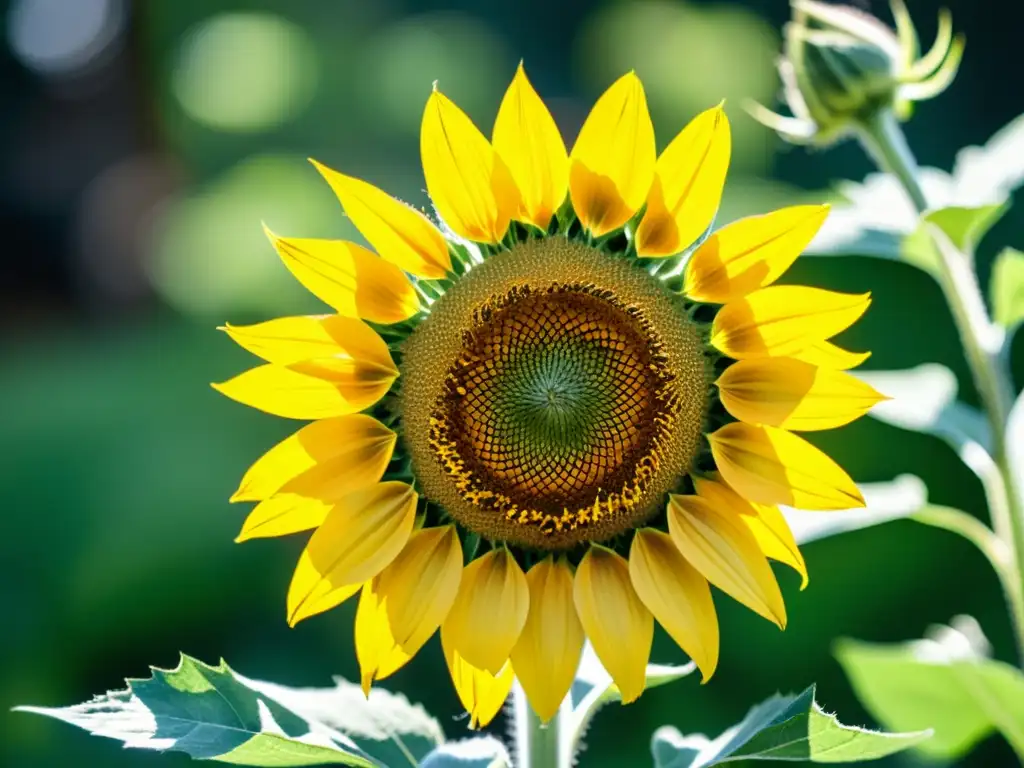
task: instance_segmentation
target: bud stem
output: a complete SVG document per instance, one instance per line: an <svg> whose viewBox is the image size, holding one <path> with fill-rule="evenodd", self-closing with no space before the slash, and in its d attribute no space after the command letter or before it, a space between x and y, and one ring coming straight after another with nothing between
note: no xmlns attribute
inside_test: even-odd
<svg viewBox="0 0 1024 768"><path fill-rule="evenodd" d="M1007 443L1007 424L1013 401L1013 386L1003 353L1004 332L990 320L971 259L960 251L938 227L930 226L929 231L940 260L939 282L954 319L974 382L991 428L994 460L971 463L983 483L995 533L1006 545L1012 556L1001 567L993 562L1005 592L1016 637L1020 663L1024 666L1024 498L1018 477L1011 466ZM918 178L918 166L896 117L890 110L882 110L858 127L861 143L880 169L891 174L899 181L919 214L924 215L928 209L928 203Z"/></svg>
<svg viewBox="0 0 1024 768"><path fill-rule="evenodd" d="M568 758L563 759L560 748L562 725L562 713L561 709L548 723L543 724L533 711L520 684L516 681L513 690L513 713L517 756L516 765L525 768L567 768L571 762Z"/></svg>

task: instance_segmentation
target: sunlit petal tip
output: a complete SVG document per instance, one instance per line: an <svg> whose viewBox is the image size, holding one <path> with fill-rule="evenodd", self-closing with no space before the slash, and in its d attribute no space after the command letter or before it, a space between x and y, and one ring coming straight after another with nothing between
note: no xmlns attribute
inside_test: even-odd
<svg viewBox="0 0 1024 768"><path fill-rule="evenodd" d="M574 600L581 623L598 657L620 690L623 703L629 703L640 697L645 685L645 672L653 639L653 615L637 594L632 584L627 561L619 555L601 545L591 545L577 569L574 585Z"/></svg>
<svg viewBox="0 0 1024 768"><path fill-rule="evenodd" d="M879 402L885 398L867 383L843 371L813 365L796 359L782 357L741 360L726 368L716 382L722 404L733 417L750 424L760 424L797 431L812 431L830 429L845 425L865 415Z"/></svg>
<svg viewBox="0 0 1024 768"><path fill-rule="evenodd" d="M520 208L520 194L511 172L503 160L466 114L438 90L435 83L424 110L421 128L421 159L428 192L441 218L457 234L471 242L498 243L504 236L512 219Z"/></svg>
<svg viewBox="0 0 1024 768"><path fill-rule="evenodd" d="M719 654L719 630L716 612L707 580L686 560L668 535L653 529L640 529L634 538L629 557L629 570L633 585L640 598L679 646L694 660L702 674L702 682L709 680L717 666Z"/></svg>
<svg viewBox="0 0 1024 768"><path fill-rule="evenodd" d="M726 482L745 499L760 504L781 504L809 510L841 510L865 505L862 493L846 472L826 454L802 438L784 429L733 422L706 436L719 471Z"/></svg>
<svg viewBox="0 0 1024 768"><path fill-rule="evenodd" d="M836 335L850 326L866 312L871 302L871 293L849 294L796 285L769 285L729 302L718 312L712 324L711 344L721 352L736 359L793 356Z"/></svg>
<svg viewBox="0 0 1024 768"><path fill-rule="evenodd" d="M384 260L411 274L428 279L444 278L452 269L448 246L442 233L424 214L366 181L341 173L314 161L314 165L331 187L351 221Z"/></svg>
<svg viewBox="0 0 1024 768"><path fill-rule="evenodd" d="M595 104L583 125L570 155L569 187L573 208L584 227L597 237L623 226L644 205L654 177L656 154L654 132L642 84L634 72L629 72L610 86Z"/></svg>
<svg viewBox="0 0 1024 768"><path fill-rule="evenodd" d="M487 726L498 713L508 697L515 677L511 663L504 663L498 675L493 675L468 663L456 650L443 625L440 635L442 648L454 687L461 702L469 714L471 729Z"/></svg>
<svg viewBox="0 0 1024 768"><path fill-rule="evenodd" d="M767 214L739 219L714 232L694 253L685 270L683 292L691 298L703 302L726 304L774 282L787 270L812 240L827 216L828 205L802 205L781 209Z"/></svg>
<svg viewBox="0 0 1024 768"><path fill-rule="evenodd" d="M683 251L699 238L712 224L719 208L731 154L731 129L725 112L720 105L706 110L691 120L666 148L657 160L653 183L647 198L647 208L636 234L637 253L643 257L666 257Z"/></svg>
<svg viewBox="0 0 1024 768"><path fill-rule="evenodd" d="M387 613L385 596L380 592L378 579L371 579L363 584L357 609L354 629L356 653L360 669L360 683L365 696L369 696L372 685L375 681L385 679L409 662L414 654L406 652L394 640Z"/></svg>
<svg viewBox="0 0 1024 768"><path fill-rule="evenodd" d="M343 316L356 317L384 324L393 324L407 319L420 310L419 301L411 284L402 270L363 247L348 241L305 238L281 238L267 231L272 244L285 265L296 279L308 290Z"/></svg>
<svg viewBox="0 0 1024 768"><path fill-rule="evenodd" d="M574 680L584 642L584 632L574 605L573 590L573 573L567 562L549 557L530 568L526 576L530 591L530 610L527 621L511 655L512 666L525 691L531 706L542 722L547 722L557 713Z"/></svg>
<svg viewBox="0 0 1024 768"><path fill-rule="evenodd" d="M564 143L557 126L549 111L531 84L521 62L504 96L494 126L492 140L494 149L510 170L522 197L516 218L546 231L553 216L566 197L568 186L568 159Z"/></svg>
<svg viewBox="0 0 1024 768"><path fill-rule="evenodd" d="M378 483L391 458L398 436L374 418L363 413L330 419L322 419L307 425L266 451L244 474L231 501L264 501L280 491L296 495L326 499L337 499L352 491Z"/></svg>
<svg viewBox="0 0 1024 768"><path fill-rule="evenodd" d="M772 569L750 530L733 510L721 508L698 496L683 496L672 494L668 506L669 534L682 556L710 582L750 609L784 629L787 621L785 605Z"/></svg>
<svg viewBox="0 0 1024 768"><path fill-rule="evenodd" d="M503 547L491 551L467 565L463 571L456 598L443 622L444 631L457 651L468 663L493 675L497 675L509 657L527 620L530 602L530 592L526 577L512 555Z"/></svg>

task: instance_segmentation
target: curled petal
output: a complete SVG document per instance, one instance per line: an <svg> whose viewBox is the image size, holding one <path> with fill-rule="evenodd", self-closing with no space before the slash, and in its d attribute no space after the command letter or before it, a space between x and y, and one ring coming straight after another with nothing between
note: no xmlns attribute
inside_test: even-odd
<svg viewBox="0 0 1024 768"><path fill-rule="evenodd" d="M764 215L740 219L716 231L695 251L686 268L683 292L696 301L724 304L740 298L777 280L790 266L811 241L824 222L829 210L829 205L807 205L786 208Z"/></svg>
<svg viewBox="0 0 1024 768"><path fill-rule="evenodd" d="M287 610L289 623L294 626L298 621L332 607L351 595L393 561L405 545L412 532L418 495L408 484L390 481L350 494L337 502L311 537L299 560L288 591Z"/></svg>
<svg viewBox="0 0 1024 768"><path fill-rule="evenodd" d="M720 203L731 153L731 136L728 120L721 105L700 114L684 128L662 153L656 164L653 184L647 199L647 208L636 234L637 253L643 257L661 257L679 253L696 241L712 224Z"/></svg>
<svg viewBox="0 0 1024 768"><path fill-rule="evenodd" d="M337 479L343 488L354 491L363 477L381 473L391 457L396 440L396 434L373 418L362 413L319 420L306 426L273 447L257 460L244 475L230 501L263 501L296 478L304 478L298 484L305 490L314 490L311 486L321 486ZM380 478L378 474L365 484L373 484Z"/></svg>
<svg viewBox="0 0 1024 768"><path fill-rule="evenodd" d="M373 682L386 678L406 664L414 654L401 647L396 643L391 631L385 601L378 588L378 579L373 579L363 585L356 614L354 630L356 654L360 669L361 684L364 694L368 696Z"/></svg>
<svg viewBox="0 0 1024 768"><path fill-rule="evenodd" d="M726 425L708 436L714 460L724 480L743 497L760 504L782 504L810 510L836 510L864 506L863 496L846 472L828 456L805 440L787 431L772 427L758 427L738 422Z"/></svg>
<svg viewBox="0 0 1024 768"><path fill-rule="evenodd" d="M574 584L574 600L581 623L598 657L620 690L623 703L629 703L640 697L645 685L645 673L653 638L653 616L638 596L632 584L627 562L614 552L598 545L592 545L578 567Z"/></svg>
<svg viewBox="0 0 1024 768"><path fill-rule="evenodd" d="M563 560L557 562L550 557L533 566L526 576L530 592L530 608L527 621L511 655L514 670L524 689L532 707L542 722L547 722L557 713L574 680L584 642L584 633L573 602L573 575L569 565Z"/></svg>
<svg viewBox="0 0 1024 768"><path fill-rule="evenodd" d="M712 325L711 344L725 354L736 359L757 358L771 356L791 356L818 342L828 339L849 327L864 313L870 304L870 294L855 295L802 286L783 285L762 288L724 306L717 314Z"/></svg>
<svg viewBox="0 0 1024 768"><path fill-rule="evenodd" d="M521 204L517 217L543 230L547 229L553 216L566 197L568 185L568 160L564 142L550 113L527 78L521 62L515 76L505 95L498 113L493 132L493 147L509 168L521 193Z"/></svg>
<svg viewBox="0 0 1024 768"><path fill-rule="evenodd" d="M669 536L654 529L648 528L637 531L632 544L629 559L629 569L633 585L639 597L678 645L694 660L702 674L703 681L707 681L716 670L719 654L719 628L716 612L707 580L682 555Z"/></svg>
<svg viewBox="0 0 1024 768"><path fill-rule="evenodd" d="M442 625L441 636L442 646L452 681L460 700L470 716L470 728L485 727L496 716L510 693L514 678L512 664L505 662L498 673L494 675L470 664L461 657Z"/></svg>
<svg viewBox="0 0 1024 768"><path fill-rule="evenodd" d="M451 101L435 89L428 100L423 118L421 132L421 155L428 193L444 222L458 235L472 241L494 243L503 238L512 217L517 213L520 203L519 193L509 169L469 118Z"/></svg>
<svg viewBox="0 0 1024 768"><path fill-rule="evenodd" d="M331 186L349 217L362 234L384 260L411 274L428 279L443 278L452 268L447 244L442 234L422 213L392 197L370 183L339 173L314 161L314 165Z"/></svg>
<svg viewBox="0 0 1024 768"><path fill-rule="evenodd" d="M530 601L530 591L525 576L513 557L505 548L498 548L473 561L464 569L457 596L444 622L445 632L461 657L474 666L496 675L509 657L527 619Z"/></svg>
<svg viewBox="0 0 1024 768"><path fill-rule="evenodd" d="M864 415L876 404L886 399L868 384L842 371L817 367L791 358L763 358L739 361L728 367L716 382L723 406L736 418L751 424L761 424L799 431L823 430L842 426Z"/></svg>
<svg viewBox="0 0 1024 768"><path fill-rule="evenodd" d="M402 271L359 245L345 241L310 239L281 238L265 228L266 233L286 266L304 287L343 316L356 317L383 324L398 323L416 314L420 307L415 291Z"/></svg>
<svg viewBox="0 0 1024 768"><path fill-rule="evenodd" d="M653 181L656 155L654 133L642 84L634 72L630 72L619 79L599 98L582 127L570 157L569 188L574 210L585 228L599 236L623 226L643 205Z"/></svg>
<svg viewBox="0 0 1024 768"><path fill-rule="evenodd" d="M784 602L773 572L750 530L732 510L714 507L706 500L697 496L682 496L672 494L669 502L668 519L671 538L682 554L707 580L755 612L784 629L786 624L786 614Z"/></svg>

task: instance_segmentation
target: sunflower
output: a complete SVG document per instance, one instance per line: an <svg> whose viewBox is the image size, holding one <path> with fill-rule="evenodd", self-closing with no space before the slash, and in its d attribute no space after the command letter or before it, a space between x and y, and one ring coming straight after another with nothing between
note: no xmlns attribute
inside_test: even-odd
<svg viewBox="0 0 1024 768"><path fill-rule="evenodd" d="M361 180L315 164L373 251L352 242L268 236L291 273L335 314L283 318L223 330L266 363L214 387L243 405L310 423L263 455L246 473L231 501L256 502L237 540L312 531L287 593L287 618L292 625L359 594L354 639L364 688L404 666L438 629L451 677L474 726L492 720L517 677L541 720L552 718L569 689L587 638L628 703L643 692L655 618L709 679L718 662L719 632L710 584L784 629L787 611L768 559L790 565L808 580L804 562L777 504L825 511L864 505L861 494L843 469L794 432L835 428L862 416L881 396L845 371L866 359L829 342L867 310L870 297L774 283L810 241L827 215L827 205L798 206L740 220L711 233L730 157L730 129L721 105L696 116L658 157L642 84L629 72L600 96L568 154L555 123L520 66L501 104L490 142L435 85L423 114L420 154L437 221Z"/></svg>

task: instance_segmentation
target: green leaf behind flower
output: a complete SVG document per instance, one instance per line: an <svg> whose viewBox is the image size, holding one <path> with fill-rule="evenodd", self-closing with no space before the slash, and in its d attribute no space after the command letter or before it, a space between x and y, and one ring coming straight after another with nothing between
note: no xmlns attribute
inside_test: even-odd
<svg viewBox="0 0 1024 768"><path fill-rule="evenodd" d="M996 731L1001 732L1018 754L1024 755L1024 674L1012 666L984 657L959 630L939 627L939 634L930 639L895 645L879 645L844 639L837 646L836 655L847 674L856 693L870 713L886 727L897 729L934 728L935 737L921 745L922 750L935 757L954 758L966 753L978 742Z"/></svg>
<svg viewBox="0 0 1024 768"><path fill-rule="evenodd" d="M910 733L883 733L843 725L833 716L825 713L815 700L815 687L811 686L797 696L775 696L754 707L740 723L713 740L700 735L683 736L675 727L666 726L656 731L652 740L652 751L656 768L696 768L741 760L804 761L823 763L854 762L878 759L916 745L929 738L931 732L926 730Z"/></svg>
<svg viewBox="0 0 1024 768"><path fill-rule="evenodd" d="M88 703L62 708L22 707L18 710L54 717L86 730L95 735L119 739L128 747L183 752L194 758L250 766L283 766L348 765L362 768L414 766L444 740L439 724L420 707L411 705L404 697L375 689L367 699L358 686L340 680L330 689L293 689L243 678L222 662L215 668L183 655L175 670L154 669L150 679L128 679L128 689L98 696Z"/></svg>
<svg viewBox="0 0 1024 768"><path fill-rule="evenodd" d="M995 258L990 284L990 299L994 321L1008 328L1012 328L1024 319L1024 253L1012 248L1006 248Z"/></svg>

